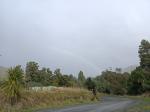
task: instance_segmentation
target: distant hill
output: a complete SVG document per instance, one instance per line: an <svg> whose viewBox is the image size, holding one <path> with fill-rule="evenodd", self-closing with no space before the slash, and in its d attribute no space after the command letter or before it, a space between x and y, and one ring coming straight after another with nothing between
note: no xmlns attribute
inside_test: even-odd
<svg viewBox="0 0 150 112"><path fill-rule="evenodd" d="M130 73L136 69L137 66L138 68L138 65L132 65L127 67L121 70L123 71L121 72L125 72Z"/></svg>
<svg viewBox="0 0 150 112"><path fill-rule="evenodd" d="M6 78L8 74L7 73L8 68L7 68L0 66L0 80L3 79L5 79Z"/></svg>

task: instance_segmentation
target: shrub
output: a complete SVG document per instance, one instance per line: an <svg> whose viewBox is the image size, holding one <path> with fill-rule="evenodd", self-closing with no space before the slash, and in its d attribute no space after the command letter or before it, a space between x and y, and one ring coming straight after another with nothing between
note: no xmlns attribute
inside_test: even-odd
<svg viewBox="0 0 150 112"><path fill-rule="evenodd" d="M23 86L23 69L22 71L21 66L17 66L13 68L10 68L8 71L9 76L8 74L8 79L5 81L4 82L2 87L4 91L7 98L11 105L13 105L19 101L21 97L21 90Z"/></svg>

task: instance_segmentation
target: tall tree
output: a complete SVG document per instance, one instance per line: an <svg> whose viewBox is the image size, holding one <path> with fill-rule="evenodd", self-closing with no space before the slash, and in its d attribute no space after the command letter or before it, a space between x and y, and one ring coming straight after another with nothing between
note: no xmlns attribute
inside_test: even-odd
<svg viewBox="0 0 150 112"><path fill-rule="evenodd" d="M137 68L135 69L137 70L132 71L128 81L128 87L129 93L135 95L143 93L144 89L143 87L144 81L144 75L143 70L139 67Z"/></svg>
<svg viewBox="0 0 150 112"><path fill-rule="evenodd" d="M39 71L39 76L38 74L39 78L38 82L42 84L44 86L48 86L52 84L52 82L51 84L53 74L51 70L48 68L44 68L44 67L40 70Z"/></svg>
<svg viewBox="0 0 150 112"><path fill-rule="evenodd" d="M33 61L29 62L27 62L26 67L26 80L29 85L33 82L38 82L39 78L38 74L39 70L39 66L38 63L37 63Z"/></svg>
<svg viewBox="0 0 150 112"><path fill-rule="evenodd" d="M62 79L62 74L60 69L56 69L54 72L53 81L53 85L57 86L61 86L61 85L62 81L61 83Z"/></svg>
<svg viewBox="0 0 150 112"><path fill-rule="evenodd" d="M80 87L84 87L84 86L86 79L84 75L83 71L80 71L78 75L78 83Z"/></svg>
<svg viewBox="0 0 150 112"><path fill-rule="evenodd" d="M90 76L89 79L88 77L85 83L85 85L90 92L91 90L94 96L93 101L96 97L97 100L97 90L95 80L94 82Z"/></svg>
<svg viewBox="0 0 150 112"><path fill-rule="evenodd" d="M141 44L139 47L139 51L140 63L141 67L144 68L148 67L150 70L150 45L149 41L145 40L143 40L142 39Z"/></svg>
<svg viewBox="0 0 150 112"><path fill-rule="evenodd" d="M146 40L142 40L141 43L141 45L139 47L139 53L140 61L140 65L143 70L145 79L144 82L144 87L145 91L150 91L150 42Z"/></svg>
<svg viewBox="0 0 150 112"><path fill-rule="evenodd" d="M107 71L102 72L101 76L96 77L95 79L97 86L98 91L101 92L107 93L118 94L122 94L120 95L126 94L127 90L127 86L128 74L126 74L118 73L106 70Z"/></svg>

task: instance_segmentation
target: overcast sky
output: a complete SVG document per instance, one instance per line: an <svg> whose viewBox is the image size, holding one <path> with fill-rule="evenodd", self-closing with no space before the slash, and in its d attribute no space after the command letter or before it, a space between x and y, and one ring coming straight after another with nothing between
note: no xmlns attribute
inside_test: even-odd
<svg viewBox="0 0 150 112"><path fill-rule="evenodd" d="M27 61L34 61L38 62L40 66L50 67L53 71L56 68L61 68L62 72L70 74L70 73L77 74L79 70L83 70L87 76L93 76L99 74L103 70L109 67L120 67L124 68L130 65L136 65L139 63L138 54L138 47L141 39L146 39L150 40L150 0L0 0L0 54L3 54L0 58L0 66L10 67L20 63L24 67Z"/></svg>

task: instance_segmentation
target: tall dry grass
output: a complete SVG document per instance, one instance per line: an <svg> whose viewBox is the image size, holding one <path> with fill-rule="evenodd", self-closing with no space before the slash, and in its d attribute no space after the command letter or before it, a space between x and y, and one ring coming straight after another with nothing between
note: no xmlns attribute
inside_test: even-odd
<svg viewBox="0 0 150 112"><path fill-rule="evenodd" d="M27 91L27 90L22 92L22 97L21 101L14 106L13 107L9 105L5 99L5 96L1 91L0 96L0 111L3 112L21 112L23 110L28 110L44 108L49 108L60 107L62 106L75 104L86 103L91 102L91 100L93 96L91 92L87 90L83 89L63 88L58 88L60 89L56 89L49 91Z"/></svg>

